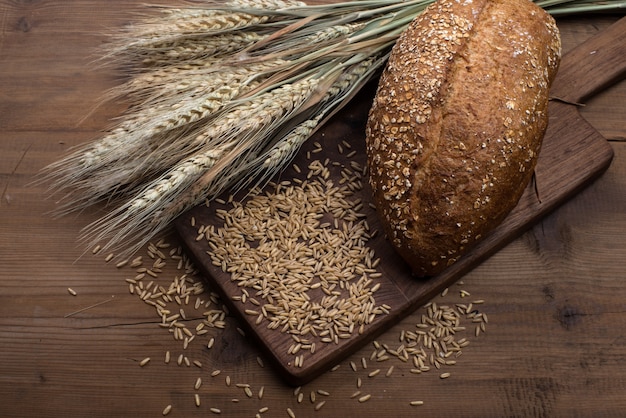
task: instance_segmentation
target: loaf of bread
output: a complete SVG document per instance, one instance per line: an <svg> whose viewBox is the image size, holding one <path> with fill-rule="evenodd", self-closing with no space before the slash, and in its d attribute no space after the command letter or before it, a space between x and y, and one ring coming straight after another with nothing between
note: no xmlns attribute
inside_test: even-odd
<svg viewBox="0 0 626 418"><path fill-rule="evenodd" d="M548 91L560 61L560 37L553 18L529 0L437 0L415 19L397 41L382 75L368 119L366 137L369 170L374 202L388 238L416 276L435 276L456 261L499 224L516 205L531 179L547 124Z"/></svg>

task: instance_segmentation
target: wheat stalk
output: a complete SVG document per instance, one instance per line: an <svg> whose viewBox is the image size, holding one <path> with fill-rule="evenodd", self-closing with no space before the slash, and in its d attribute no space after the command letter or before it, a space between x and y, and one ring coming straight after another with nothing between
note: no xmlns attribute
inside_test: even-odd
<svg viewBox="0 0 626 418"><path fill-rule="evenodd" d="M400 32L434 0L365 0L313 6L291 0L232 0L224 4L208 1L183 8L157 7L161 15L143 19L115 36L102 54L100 63L126 66L130 79L104 96L106 100L129 100L134 104L123 118L99 139L80 147L43 171L44 179L51 182L51 190L60 195L59 214L82 210L97 202L107 202L111 208L107 215L84 229L80 237L88 243L103 242L103 247L129 255L165 228L182 212L230 188L234 190L261 186L290 161L305 141L352 97L381 67ZM598 10L616 10L626 7L626 1L596 2L585 0L537 0L537 4L559 15Z"/></svg>

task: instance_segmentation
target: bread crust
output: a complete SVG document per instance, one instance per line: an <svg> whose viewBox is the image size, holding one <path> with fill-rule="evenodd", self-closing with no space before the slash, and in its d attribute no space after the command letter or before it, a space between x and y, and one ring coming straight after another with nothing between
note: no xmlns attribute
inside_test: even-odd
<svg viewBox="0 0 626 418"><path fill-rule="evenodd" d="M547 112L549 87L557 72L561 48L558 30L552 17L529 0L437 0L412 22L396 43L381 77L366 127L366 146L373 197L387 237L417 276L434 276L456 261L499 224L516 205L532 176L548 121Z"/></svg>

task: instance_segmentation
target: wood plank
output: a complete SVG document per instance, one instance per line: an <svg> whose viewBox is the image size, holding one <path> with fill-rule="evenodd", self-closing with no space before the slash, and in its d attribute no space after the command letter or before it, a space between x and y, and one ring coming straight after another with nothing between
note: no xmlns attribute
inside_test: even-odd
<svg viewBox="0 0 626 418"><path fill-rule="evenodd" d="M463 284L452 286L447 296L433 299L439 303L467 303L458 290L469 290L472 299L485 299L480 311L490 315L486 333L477 338L466 332L470 344L449 370L453 376L442 381L435 372L410 374L410 366L396 359L369 365L353 373L350 364L370 355L374 348L370 343L343 361L339 370L324 374L301 388L306 397L301 404L268 364L261 368L255 360L260 351L236 332L239 323L230 316L225 331L214 330L215 346L207 350L207 336L198 336L186 350L156 323L155 309L128 292L127 278L136 276L133 268L118 269L104 262L104 254L81 256L83 249L74 242L80 228L97 217L99 208L57 221L47 214L55 202L43 199L45 187L28 185L39 168L61 157L69 146L92 139L121 109L101 107L85 125L76 124L115 80L114 72L94 74L77 63L104 40L99 27L119 27L133 19L143 0L74 0L66 2L0 0L0 107L9 102L24 103L8 117L0 113L0 192L7 185L13 200L0 199L0 393L0 415L4 417L131 416L159 416L167 404L174 406L170 416L211 416L210 407L221 407L222 416L254 416L262 406L271 408L264 416L286 416L288 406L299 416L333 417L338 416L410 416L621 416L626 408L624 396L626 341L624 269L626 217L626 143L611 142L616 154L610 168L600 179L461 279ZM589 101L581 113L604 135L624 139L626 84L621 83ZM593 16L559 19L564 45L568 50L617 19L612 16ZM378 337L378 342L397 348L401 331L414 329L424 311L420 308ZM162 360L166 350L203 361L203 368L167 365ZM36 99L43 68L58 77L58 84L47 83L48 96L66 99L44 103ZM14 32L14 23L43 5L37 18L46 20L45 27L34 25L30 32ZM249 382L255 393L264 385L264 399L248 398L240 387L224 385L226 374L235 382ZM323 409L316 411L307 397L318 388L330 392ZM351 397L359 377L364 381L360 391L374 395L363 405ZM167 286L178 272L171 262L157 280ZM42 45L63 45L56 59L42 56ZM64 319L68 313L107 299L115 295L114 301ZM375 367L384 371L393 364L393 376L366 376ZM136 365L145 356L153 357L147 368ZM196 392L193 387L198 376L203 378L203 386ZM10 89L16 79L29 89ZM198 391L203 404L196 408L193 398ZM409 400L424 400L424 406L409 406ZM213 378L209 372L219 368L223 373ZM66 287L73 287L79 294L71 297ZM64 76L65 67L79 70ZM177 245L175 235L166 237Z"/></svg>

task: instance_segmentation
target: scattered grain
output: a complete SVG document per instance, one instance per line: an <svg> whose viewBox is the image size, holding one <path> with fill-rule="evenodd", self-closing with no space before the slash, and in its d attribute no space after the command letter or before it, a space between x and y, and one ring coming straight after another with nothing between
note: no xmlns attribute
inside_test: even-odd
<svg viewBox="0 0 626 418"><path fill-rule="evenodd" d="M366 394L366 395L359 397L358 401L361 403L368 401L371 397L371 394Z"/></svg>
<svg viewBox="0 0 626 418"><path fill-rule="evenodd" d="M216 215L224 222L221 226L206 229L208 250L212 264L229 274L242 293L231 297L244 303L248 301L261 309L245 308L244 314L255 316L257 325L267 321L267 329L303 336L316 335L321 342L339 344L341 339L349 339L354 331L360 332L379 315L387 314L389 309L375 304L374 295L381 287L368 278L381 276L371 266L373 252L365 246L370 232L359 211L363 205L361 201L348 199L353 193L348 186L335 186L329 178L330 169L341 166L329 166L329 161L312 160L308 166L308 182L299 183L288 181L269 184L265 191L252 193L245 202L231 202L230 207L216 210ZM302 350L316 352L314 343L296 343L289 347L288 353L295 356L291 365L302 368L305 360ZM319 300L310 300L308 291L320 287L324 296ZM332 217L332 222L320 222L325 213ZM324 280L311 280L312 277L324 277ZM257 295L250 297L253 290Z"/></svg>

